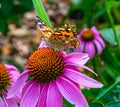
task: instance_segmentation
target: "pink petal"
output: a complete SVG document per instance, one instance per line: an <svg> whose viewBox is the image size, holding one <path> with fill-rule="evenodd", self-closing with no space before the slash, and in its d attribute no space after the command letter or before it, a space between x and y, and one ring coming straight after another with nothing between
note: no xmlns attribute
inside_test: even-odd
<svg viewBox="0 0 120 107"><path fill-rule="evenodd" d="M46 105L47 93L49 84L44 84L44 86L42 88L40 96L37 107L46 107Z"/></svg>
<svg viewBox="0 0 120 107"><path fill-rule="evenodd" d="M58 78L56 82L59 89L61 93L64 97L64 98L70 102L71 104L75 104L76 107L88 107L87 101L86 100L81 91L82 90L78 90L80 89L74 84L70 81L62 77L61 77L59 78Z"/></svg>
<svg viewBox="0 0 120 107"><path fill-rule="evenodd" d="M96 44L97 51L99 55L102 53L103 48L99 42L100 41L94 40L95 46Z"/></svg>
<svg viewBox="0 0 120 107"><path fill-rule="evenodd" d="M84 52L85 50L84 51L85 46L85 42L83 40L79 40L81 41L80 47L78 52Z"/></svg>
<svg viewBox="0 0 120 107"><path fill-rule="evenodd" d="M36 107L40 94L40 83L39 82L35 82L29 87L28 88L25 93L22 99L20 104L21 106L19 107Z"/></svg>
<svg viewBox="0 0 120 107"><path fill-rule="evenodd" d="M27 82L24 86L22 90L22 97L24 95L28 87L30 87L34 82L35 81L31 80Z"/></svg>
<svg viewBox="0 0 120 107"><path fill-rule="evenodd" d="M11 89L10 87L10 91L9 89L7 98L10 98L16 95L22 88L24 84L27 79L28 75L29 75L28 72L23 72L21 75L13 85Z"/></svg>
<svg viewBox="0 0 120 107"><path fill-rule="evenodd" d="M41 48L45 47L49 47L46 43L44 39L42 37L41 42L38 47L38 49Z"/></svg>
<svg viewBox="0 0 120 107"><path fill-rule="evenodd" d="M96 37L100 37L100 33L94 25L91 29L94 33L94 34Z"/></svg>
<svg viewBox="0 0 120 107"><path fill-rule="evenodd" d="M89 59L88 54L84 53L76 52L69 54L65 57L65 62L70 65L79 66L84 65L86 62L87 64L87 62Z"/></svg>
<svg viewBox="0 0 120 107"><path fill-rule="evenodd" d="M17 102L13 101L15 100L11 98L12 99L8 99L5 97L7 97L6 93L3 93L4 100L7 107L18 107Z"/></svg>
<svg viewBox="0 0 120 107"><path fill-rule="evenodd" d="M85 52L89 54L90 58L93 58L95 54L95 47L93 43L94 42L86 42L86 45Z"/></svg>
<svg viewBox="0 0 120 107"><path fill-rule="evenodd" d="M12 97L13 100L17 103L20 103L21 97L21 91L22 93L21 89L17 94ZM7 99L10 99L12 98L10 98L9 98L7 95ZM8 92L11 87L8 89L7 90ZM8 94L8 93L7 92L7 94Z"/></svg>
<svg viewBox="0 0 120 107"><path fill-rule="evenodd" d="M20 73L17 68L11 65L9 65L5 64L5 65L9 72L11 80L13 83L17 80L20 75Z"/></svg>
<svg viewBox="0 0 120 107"><path fill-rule="evenodd" d="M78 67L78 64L76 68L76 65L66 65L64 69L69 68L69 69L74 69L76 71L80 72L80 70L78 70L79 67ZM79 65L80 66L80 68L82 68L88 70L90 72L94 73L97 77L98 75L94 71L88 67L84 65ZM77 67L78 67L78 68Z"/></svg>
<svg viewBox="0 0 120 107"><path fill-rule="evenodd" d="M95 38L97 39L104 49L105 46L105 43L103 39L100 37Z"/></svg>
<svg viewBox="0 0 120 107"><path fill-rule="evenodd" d="M17 95L16 95L12 98L16 103L20 103L21 99L21 97ZM21 94L20 93L20 95L21 95Z"/></svg>
<svg viewBox="0 0 120 107"><path fill-rule="evenodd" d="M1 97L0 98L0 107L5 107L4 103Z"/></svg>
<svg viewBox="0 0 120 107"><path fill-rule="evenodd" d="M47 107L62 107L62 103L63 101L62 96L59 90L58 89L58 88L55 82L51 82L50 81L47 95L46 106ZM53 98L51 98L52 95Z"/></svg>
<svg viewBox="0 0 120 107"><path fill-rule="evenodd" d="M96 74L93 70L86 66L82 65L81 68L83 68L93 73L97 76L99 75L97 74Z"/></svg>
<svg viewBox="0 0 120 107"><path fill-rule="evenodd" d="M64 72L64 73L68 78L77 83L83 86L90 88L101 88L103 85L99 82L83 74L79 72L77 72L71 69L66 69Z"/></svg>
<svg viewBox="0 0 120 107"><path fill-rule="evenodd" d="M85 43L82 39L81 41L80 39L81 43L79 48L75 48L74 51L77 52L84 52Z"/></svg>
<svg viewBox="0 0 120 107"><path fill-rule="evenodd" d="M18 70L15 66L7 64L4 64L7 69L13 71L11 70L15 71L19 71Z"/></svg>

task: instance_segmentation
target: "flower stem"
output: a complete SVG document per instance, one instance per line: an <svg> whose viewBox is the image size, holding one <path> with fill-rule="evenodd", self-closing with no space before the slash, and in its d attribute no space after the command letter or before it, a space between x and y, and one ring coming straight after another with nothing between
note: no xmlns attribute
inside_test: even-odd
<svg viewBox="0 0 120 107"><path fill-rule="evenodd" d="M105 5L106 11L108 15L111 26L113 30L114 36L117 43L119 52L120 52L120 46L119 35L118 37L115 29L114 24L114 22L112 16L110 12L107 8L107 0L105 0Z"/></svg>
<svg viewBox="0 0 120 107"><path fill-rule="evenodd" d="M99 55L96 54L94 58L93 57L92 62L94 69L94 70L98 75L99 76L101 81L102 81L105 86L107 83L103 75L103 69L102 71L103 68L101 64L101 60L99 56Z"/></svg>

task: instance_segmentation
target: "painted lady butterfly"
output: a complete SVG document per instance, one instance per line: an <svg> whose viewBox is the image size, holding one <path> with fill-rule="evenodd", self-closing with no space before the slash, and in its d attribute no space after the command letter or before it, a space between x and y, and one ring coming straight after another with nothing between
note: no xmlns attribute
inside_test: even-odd
<svg viewBox="0 0 120 107"><path fill-rule="evenodd" d="M64 50L68 48L78 48L80 46L80 42L76 37L77 33L76 35L76 25L74 24L66 24L61 27L56 29L57 30L54 30L47 25L44 21L37 16L36 19L38 23L40 32L42 36L45 40L48 45L53 48L56 48L60 50Z"/></svg>

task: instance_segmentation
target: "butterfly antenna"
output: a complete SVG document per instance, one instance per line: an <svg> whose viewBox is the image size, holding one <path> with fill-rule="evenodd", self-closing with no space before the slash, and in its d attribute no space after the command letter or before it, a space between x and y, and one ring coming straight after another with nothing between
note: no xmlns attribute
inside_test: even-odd
<svg viewBox="0 0 120 107"><path fill-rule="evenodd" d="M37 22L40 28L41 27L44 25L46 25L46 24L42 19L37 16L36 17Z"/></svg>

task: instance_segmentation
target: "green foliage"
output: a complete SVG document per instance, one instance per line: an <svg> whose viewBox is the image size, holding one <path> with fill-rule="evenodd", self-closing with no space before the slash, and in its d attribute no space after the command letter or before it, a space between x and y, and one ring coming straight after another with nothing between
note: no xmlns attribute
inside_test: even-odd
<svg viewBox="0 0 120 107"><path fill-rule="evenodd" d="M73 107L75 106L71 104L66 100L64 98L64 102L67 107Z"/></svg>
<svg viewBox="0 0 120 107"><path fill-rule="evenodd" d="M52 27L51 23L48 17L43 5L42 4L41 0L33 0L33 3L38 16L42 19L51 27Z"/></svg>
<svg viewBox="0 0 120 107"><path fill-rule="evenodd" d="M112 27L114 34L115 39L117 43L119 50L120 48L120 40L119 42L120 39L117 35L116 30L115 32L114 21L111 14L111 10L113 6L120 6L120 1L111 1L105 0L105 3L106 11L108 15L108 17L110 21L110 23ZM120 54L120 51L119 52Z"/></svg>
<svg viewBox="0 0 120 107"><path fill-rule="evenodd" d="M107 0L104 1L106 1L106 5L107 11L109 11L110 12L112 7L115 6L119 6L120 5L120 1Z"/></svg>
<svg viewBox="0 0 120 107"><path fill-rule="evenodd" d="M118 107L120 106L120 79L119 77L117 81L116 79L116 82L111 85L108 86L104 88L100 91L98 95L95 99L94 102L100 102L104 103L105 106L106 104L106 107L112 106L110 107L114 106L115 107L119 106Z"/></svg>
<svg viewBox="0 0 120 107"><path fill-rule="evenodd" d="M101 30L100 31L100 32L102 36L104 39L105 40L111 44L113 45L117 45L117 43L115 39L114 33L112 28L106 28ZM116 30L117 36L120 36L120 30L118 29Z"/></svg>

